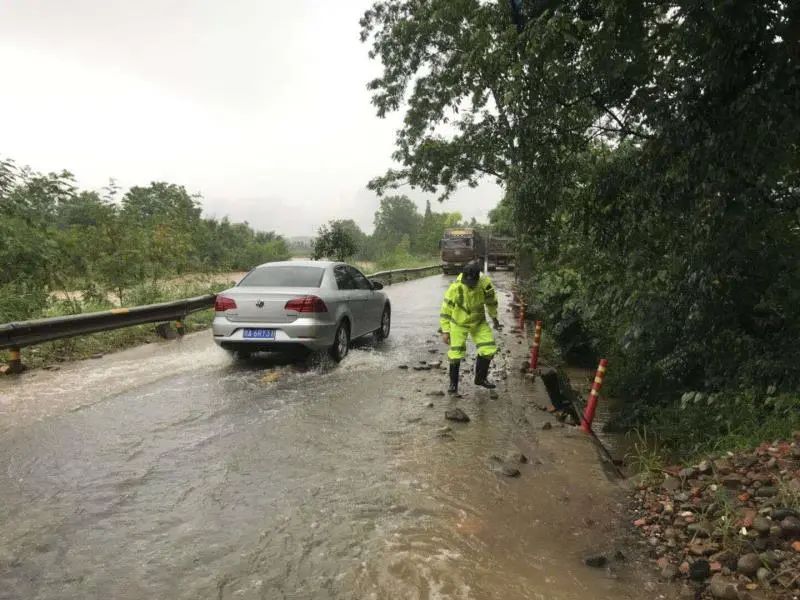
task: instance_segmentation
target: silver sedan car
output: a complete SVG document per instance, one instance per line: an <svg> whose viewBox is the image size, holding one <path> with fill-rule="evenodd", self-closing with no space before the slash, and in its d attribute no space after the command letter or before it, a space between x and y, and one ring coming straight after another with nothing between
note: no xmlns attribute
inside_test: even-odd
<svg viewBox="0 0 800 600"><path fill-rule="evenodd" d="M335 361L341 361L348 352L352 340L372 333L380 341L389 335L391 324L391 305L379 282L369 280L356 268L343 263L315 261L289 261L262 264L251 271L235 286L217 295L215 306L215 316L212 326L213 337L216 344L244 358L252 352L303 349L314 351L327 350Z"/></svg>

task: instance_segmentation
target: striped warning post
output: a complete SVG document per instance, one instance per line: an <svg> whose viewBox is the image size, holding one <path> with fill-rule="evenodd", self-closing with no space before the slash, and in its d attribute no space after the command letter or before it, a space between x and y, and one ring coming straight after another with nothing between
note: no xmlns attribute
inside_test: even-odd
<svg viewBox="0 0 800 600"><path fill-rule="evenodd" d="M601 389L608 362L606 359L601 359L596 372L582 420L581 429L588 434L592 431L591 427L597 406L600 388Z"/></svg>
<svg viewBox="0 0 800 600"><path fill-rule="evenodd" d="M542 321L538 319L535 323L535 329L534 333L533 344L531 348L530 360L529 365L531 370L536 369L538 365L539 348L540 344L542 327Z"/></svg>

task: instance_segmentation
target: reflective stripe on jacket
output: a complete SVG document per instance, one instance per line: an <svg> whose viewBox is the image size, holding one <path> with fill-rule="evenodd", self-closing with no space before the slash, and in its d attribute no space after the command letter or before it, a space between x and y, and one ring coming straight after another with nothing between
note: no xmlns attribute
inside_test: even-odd
<svg viewBox="0 0 800 600"><path fill-rule="evenodd" d="M449 332L452 326L470 328L486 320L485 311L488 311L491 318L497 318L498 310L498 303L494 286L488 276L482 275L477 285L471 289L462 282L462 275L459 275L455 282L448 288L443 301L440 313L440 327L443 332Z"/></svg>

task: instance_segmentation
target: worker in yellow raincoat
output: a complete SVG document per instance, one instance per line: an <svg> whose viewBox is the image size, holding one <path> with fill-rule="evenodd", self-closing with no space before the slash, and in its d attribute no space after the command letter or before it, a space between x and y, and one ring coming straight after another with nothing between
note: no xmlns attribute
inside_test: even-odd
<svg viewBox="0 0 800 600"><path fill-rule="evenodd" d="M447 393L458 394L460 364L466 353L467 336L471 336L478 353L475 371L475 384L487 388L492 389L496 387L488 378L490 363L497 350L492 330L486 320L487 310L496 329L501 328L498 318L498 303L495 289L490 279L481 273L480 265L476 260L467 264L462 272L446 292L440 313L440 327L444 342L449 345L448 357L450 362L450 384Z"/></svg>

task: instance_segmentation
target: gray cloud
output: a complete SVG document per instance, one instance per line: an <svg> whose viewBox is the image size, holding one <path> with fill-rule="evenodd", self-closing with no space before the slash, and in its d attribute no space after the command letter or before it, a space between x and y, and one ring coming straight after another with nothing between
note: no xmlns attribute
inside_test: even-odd
<svg viewBox="0 0 800 600"><path fill-rule="evenodd" d="M364 85L379 69L367 59L367 48L358 41L358 20L369 0L279 2L275 1L157 0L7 0L0 5L0 61L4 66L3 93L0 97L0 153L40 170L70 169L84 186L100 187L112 176L125 186L160 180L176 181L203 195L207 212L290 234L307 234L330 218L352 218L369 230L378 201L364 184L389 166L398 115L382 121L375 117ZM489 184L459 193L444 208L482 219L501 196L498 187ZM426 196L412 194L421 207Z"/></svg>

